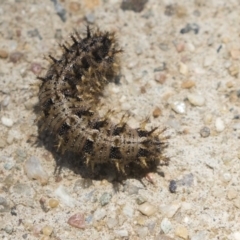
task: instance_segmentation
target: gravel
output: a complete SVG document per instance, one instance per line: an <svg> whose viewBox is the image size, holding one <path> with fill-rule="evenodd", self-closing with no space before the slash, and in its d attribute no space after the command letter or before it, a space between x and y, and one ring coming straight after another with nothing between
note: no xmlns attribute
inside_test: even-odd
<svg viewBox="0 0 240 240"><path fill-rule="evenodd" d="M239 188L240 157L239 138L240 131L239 124L240 107L239 102L239 62L240 56L239 35L240 5L235 1L214 0L209 2L195 1L184 1L177 4L151 0L137 1L96 0L70 1L17 1L12 4L4 0L0 7L1 19L0 32L0 84L1 134L0 181L1 189L0 198L1 226L0 239L90 239L145 239L189 239L193 240L208 239L240 239L238 215L240 207ZM159 166L157 173L146 173L143 177L121 178L112 168L96 166L95 172L85 167L81 158L71 153L60 154L54 151L55 142L47 135L39 134L38 117L38 99L39 81L35 77L43 76L49 64L45 57L49 54L58 57L61 51L57 43L71 42L69 36L74 29L84 32L87 21L91 28L98 27L102 30L115 31L120 47L123 48L121 73L117 81L109 84L100 99L102 115L110 109L114 109L115 113L110 113L112 120L117 123L121 120L123 113L131 126L138 127L147 118L146 129L157 127L161 130L167 127L165 132L169 137L166 156L170 158L169 166Z"/></svg>

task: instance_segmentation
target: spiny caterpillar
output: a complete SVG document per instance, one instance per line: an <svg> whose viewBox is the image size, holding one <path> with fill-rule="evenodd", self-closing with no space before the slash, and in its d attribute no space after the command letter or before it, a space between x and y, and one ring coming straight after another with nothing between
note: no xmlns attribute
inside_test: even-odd
<svg viewBox="0 0 240 240"><path fill-rule="evenodd" d="M167 163L168 159L162 154L167 145L165 137L159 138L160 133L157 127L148 132L143 125L139 128L133 129L123 120L117 124L112 123L107 115L101 118L96 108L105 86L110 82L112 82L119 72L120 67L119 54L123 51L118 46L116 39L115 34L111 32L103 32L99 30L92 31L88 26L86 36L82 38L77 32L71 35L72 44L65 44L61 45L64 51L59 61L50 55L52 62L45 76L39 78L42 82L39 93L39 101L42 112L41 120L43 129L52 133L57 138L58 146L63 152L70 151L78 153L85 162L93 168L95 164L107 163L116 165L117 170L124 173L127 168L135 164L141 168L148 169L152 164Z"/></svg>

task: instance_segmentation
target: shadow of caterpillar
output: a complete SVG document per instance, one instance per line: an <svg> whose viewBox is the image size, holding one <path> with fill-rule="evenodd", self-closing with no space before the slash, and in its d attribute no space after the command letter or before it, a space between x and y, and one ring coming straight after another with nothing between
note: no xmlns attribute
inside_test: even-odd
<svg viewBox="0 0 240 240"><path fill-rule="evenodd" d="M114 164L119 171L124 173L126 168L133 163L144 169L148 168L151 164L167 163L168 159L162 154L167 145L165 137L159 138L162 132L159 132L157 127L148 132L144 127L135 129L131 128L123 119L118 125L111 122L107 115L101 118L97 111L97 105L105 86L114 79L119 71L119 54L123 51L118 48L114 33L102 32L98 30L92 32L88 26L85 38L83 38L77 33L71 36L73 44L62 45L64 51L60 59L58 60L51 56L52 63L44 77L39 77L42 81L39 94L39 100L42 112L42 124L41 128L50 132L57 138L58 148L65 152L66 150L78 153L82 155L85 162L93 168L95 164L107 163Z"/></svg>

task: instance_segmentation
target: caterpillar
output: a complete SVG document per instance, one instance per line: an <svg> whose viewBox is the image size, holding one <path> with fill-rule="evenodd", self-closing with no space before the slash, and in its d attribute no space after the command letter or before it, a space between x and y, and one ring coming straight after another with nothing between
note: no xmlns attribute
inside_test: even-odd
<svg viewBox="0 0 240 240"><path fill-rule="evenodd" d="M114 32L102 31L98 29L94 30L87 26L86 34L82 38L78 32L71 35L72 43L68 43L60 45L63 50L62 56L58 59L50 55L51 63L44 77L38 77L42 82L39 92L39 102L41 110L41 120L42 124L41 128L50 132L56 139L58 147L62 153L69 151L79 154L85 163L93 169L95 165L105 163L114 165L119 172L125 173L126 168L129 168L133 164L143 169L147 169L154 164L167 163L169 159L163 155L164 150L167 146L166 138L158 136L163 132L155 128L149 131L145 129L144 124L140 127L135 129L130 127L123 119L117 124L110 121L108 114L101 118L97 110L99 100L106 85L114 80L120 70L120 54L124 51L118 45Z"/></svg>

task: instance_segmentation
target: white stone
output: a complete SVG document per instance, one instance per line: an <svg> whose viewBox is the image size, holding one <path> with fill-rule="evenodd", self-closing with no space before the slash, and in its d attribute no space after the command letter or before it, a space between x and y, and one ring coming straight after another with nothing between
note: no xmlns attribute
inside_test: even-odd
<svg viewBox="0 0 240 240"><path fill-rule="evenodd" d="M3 99L2 104L3 107L7 107L10 101L10 96L7 96Z"/></svg>
<svg viewBox="0 0 240 240"><path fill-rule="evenodd" d="M123 208L123 211L124 215L131 218L133 216L134 210L130 205L126 204Z"/></svg>
<svg viewBox="0 0 240 240"><path fill-rule="evenodd" d="M139 210L141 213L147 216L150 216L154 214L155 212L156 214L156 207L151 204L147 202L143 203L141 206L140 204Z"/></svg>
<svg viewBox="0 0 240 240"><path fill-rule="evenodd" d="M186 106L184 102L176 101L171 104L171 108L177 113L182 114L186 113Z"/></svg>
<svg viewBox="0 0 240 240"><path fill-rule="evenodd" d="M106 223L108 227L108 228L112 229L114 227L118 225L118 221L117 218L111 218L113 217L109 218L108 218L106 222Z"/></svg>
<svg viewBox="0 0 240 240"><path fill-rule="evenodd" d="M179 203L174 203L170 205L161 205L160 208L162 214L165 214L163 215L169 218L172 218L178 210L180 208L181 204Z"/></svg>
<svg viewBox="0 0 240 240"><path fill-rule="evenodd" d="M226 183L231 181L232 177L230 173L229 172L225 172L221 174L223 175L221 177L224 182L226 182Z"/></svg>
<svg viewBox="0 0 240 240"><path fill-rule="evenodd" d="M142 239L146 239L146 237L148 233L148 228L146 227L140 227L137 231L137 233L141 240Z"/></svg>
<svg viewBox="0 0 240 240"><path fill-rule="evenodd" d="M127 67L130 69L132 69L136 67L138 63L137 61L132 61L128 63Z"/></svg>
<svg viewBox="0 0 240 240"><path fill-rule="evenodd" d="M179 72L184 75L187 75L188 73L188 66L185 64L181 62L180 61L179 68Z"/></svg>
<svg viewBox="0 0 240 240"><path fill-rule="evenodd" d="M94 213L94 218L97 222L98 221L102 219L106 216L106 210L102 208L101 209L97 209Z"/></svg>
<svg viewBox="0 0 240 240"><path fill-rule="evenodd" d="M190 41L187 45L187 47L190 52L194 52L195 51L195 47Z"/></svg>
<svg viewBox="0 0 240 240"><path fill-rule="evenodd" d="M223 121L219 116L218 118L216 118L215 124L216 130L217 132L221 132L225 129L225 125Z"/></svg>
<svg viewBox="0 0 240 240"><path fill-rule="evenodd" d="M29 179L37 179L42 185L46 185L48 181L48 175L42 167L41 163L40 163L39 159L33 156L25 162L24 169L26 174Z"/></svg>
<svg viewBox="0 0 240 240"><path fill-rule="evenodd" d="M8 127L12 127L13 125L13 120L4 116L1 118L1 120L2 124Z"/></svg>
<svg viewBox="0 0 240 240"><path fill-rule="evenodd" d="M161 227L162 231L166 234L170 232L172 229L172 225L168 218L164 218L161 223Z"/></svg>
<svg viewBox="0 0 240 240"><path fill-rule="evenodd" d="M128 237L128 231L125 229L121 229L123 230L116 230L114 231L118 236L123 237Z"/></svg>
<svg viewBox="0 0 240 240"><path fill-rule="evenodd" d="M190 103L195 106L203 106L205 102L205 98L201 95L195 94L188 94L188 95L187 97Z"/></svg>
<svg viewBox="0 0 240 240"><path fill-rule="evenodd" d="M54 191L55 196L59 198L61 202L68 206L73 208L74 206L75 208L75 199L71 197L65 188L65 186L64 188L61 184L55 191L55 193Z"/></svg>
<svg viewBox="0 0 240 240"><path fill-rule="evenodd" d="M206 125L211 123L213 118L213 115L209 113L207 113L206 115L205 113L203 120Z"/></svg>

